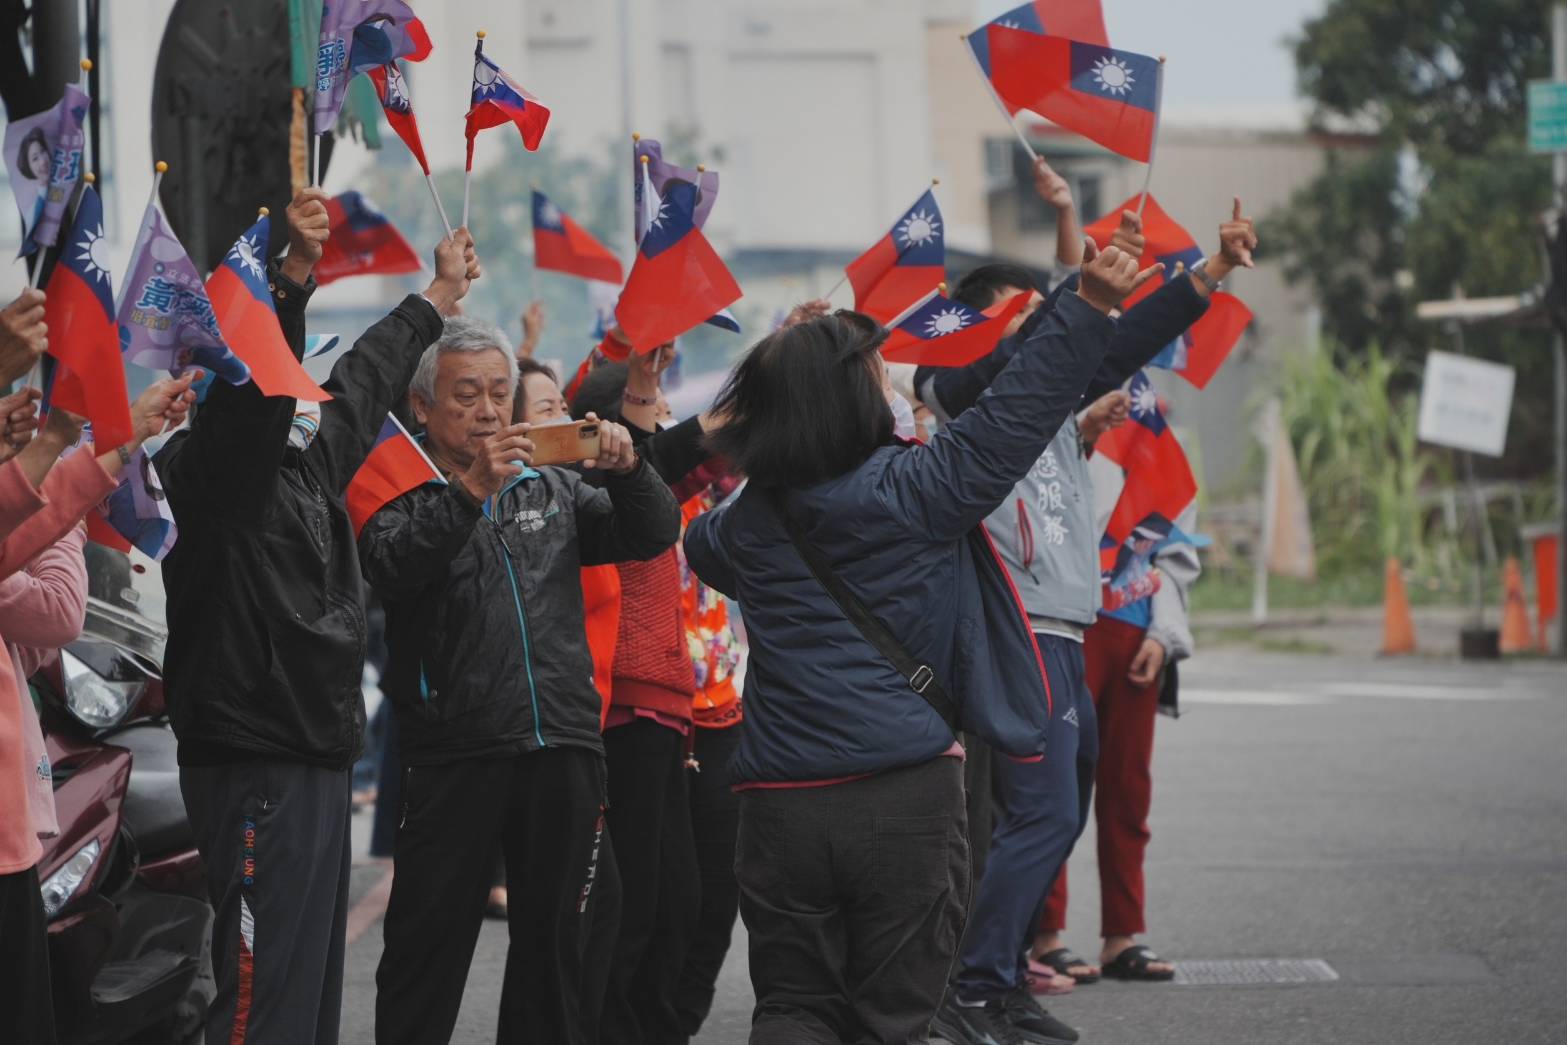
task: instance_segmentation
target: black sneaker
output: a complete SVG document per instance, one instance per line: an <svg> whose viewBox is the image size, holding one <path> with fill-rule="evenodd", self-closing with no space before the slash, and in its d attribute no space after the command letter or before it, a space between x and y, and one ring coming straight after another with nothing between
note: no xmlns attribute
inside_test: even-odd
<svg viewBox="0 0 1567 1045"><path fill-rule="evenodd" d="M1056 1019L1040 1006L1027 986L1020 986L1007 996L1002 1005L1006 1016L1012 1027L1021 1033L1026 1041L1046 1045L1072 1045L1079 1040L1079 1033L1073 1028Z"/></svg>
<svg viewBox="0 0 1567 1045"><path fill-rule="evenodd" d="M931 1027L931 1037L955 1045L1030 1045L1035 1039L1024 1035L1011 1024L1004 1003L995 1001L972 1007L958 1004L955 997L949 993L934 1017Z"/></svg>

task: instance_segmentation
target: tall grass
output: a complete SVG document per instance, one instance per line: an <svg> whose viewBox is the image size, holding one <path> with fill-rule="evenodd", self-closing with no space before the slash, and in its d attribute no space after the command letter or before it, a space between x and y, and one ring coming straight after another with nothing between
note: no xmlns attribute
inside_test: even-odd
<svg viewBox="0 0 1567 1045"><path fill-rule="evenodd" d="M1455 565L1450 542L1418 500L1422 486L1450 480L1446 457L1421 446L1417 437L1418 401L1411 368L1372 347L1363 355L1342 359L1323 351L1289 357L1281 397L1283 418L1295 449L1311 513L1320 573L1328 578L1349 571L1376 570L1387 557L1394 557L1423 575L1445 574Z"/></svg>

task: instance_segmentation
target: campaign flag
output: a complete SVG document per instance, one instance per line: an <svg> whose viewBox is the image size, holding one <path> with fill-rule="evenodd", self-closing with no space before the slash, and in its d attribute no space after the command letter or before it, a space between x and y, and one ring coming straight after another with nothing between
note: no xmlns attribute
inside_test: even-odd
<svg viewBox="0 0 1567 1045"><path fill-rule="evenodd" d="M465 120L465 133L467 141L466 169L472 171L474 141L480 130L512 122L521 133L525 148L531 151L538 150L550 116L550 110L512 79L482 53L482 38L476 48L470 107Z"/></svg>
<svg viewBox="0 0 1567 1045"><path fill-rule="evenodd" d="M1028 109L1125 157L1147 164L1151 158L1160 104L1162 67L1157 58L1075 40L992 24L984 30L988 37L990 81L998 97L1011 110Z"/></svg>
<svg viewBox="0 0 1567 1045"><path fill-rule="evenodd" d="M594 325L590 335L592 340L596 342L603 340L615 323L615 309L620 291L619 283L608 283L593 281L588 284L587 293L589 309L594 313Z"/></svg>
<svg viewBox="0 0 1567 1045"><path fill-rule="evenodd" d="M89 537L108 546L126 550L132 546L154 560L162 560L173 547L178 535L175 521L164 489L145 448L138 448L121 472L118 484L95 513L113 532L104 535L91 514L87 517Z"/></svg>
<svg viewBox="0 0 1567 1045"><path fill-rule="evenodd" d="M1198 388L1205 388L1254 318L1251 312L1237 297L1222 291L1211 295L1208 311L1149 364L1171 370ZM1152 194L1148 195L1143 215L1144 253L1139 265L1144 269L1156 263L1164 263L1164 283L1182 277L1205 256L1191 235L1161 207ZM1132 197L1084 230L1102 249L1109 244L1125 210L1136 210L1140 197ZM1154 292L1159 283L1148 283L1129 298L1122 308L1131 308Z"/></svg>
<svg viewBox="0 0 1567 1045"><path fill-rule="evenodd" d="M129 443L133 435L126 381L114 315L112 283L108 266L109 244L104 235L101 201L91 185L84 187L72 228L46 288L45 318L49 329L49 351L57 361L50 403L88 418L102 447L108 449Z"/></svg>
<svg viewBox="0 0 1567 1045"><path fill-rule="evenodd" d="M697 186L697 202L694 211L694 223L698 229L704 228L719 192L719 174L715 171L681 167L663 159L661 142L650 138L638 138L634 144L632 160L634 242L640 244L659 200L663 197L672 182L685 181Z"/></svg>
<svg viewBox="0 0 1567 1045"><path fill-rule="evenodd" d="M206 289L224 339L232 351L249 367L252 378L265 396L286 396L318 402L332 397L309 376L291 350L277 318L266 273L266 255L270 225L270 217L263 215L241 236L207 281Z"/></svg>
<svg viewBox="0 0 1567 1045"><path fill-rule="evenodd" d="M447 482L440 471L394 416L388 415L365 460L351 480L345 492L345 502L356 536L379 509L399 496L428 482Z"/></svg>
<svg viewBox="0 0 1567 1045"><path fill-rule="evenodd" d="M358 191L347 191L329 200L327 206L331 233L313 273L319 286L348 276L378 273L388 275L417 272L423 268L419 255L391 222Z"/></svg>
<svg viewBox="0 0 1567 1045"><path fill-rule="evenodd" d="M1160 587L1160 576L1154 565L1155 557L1168 546L1182 543L1205 548L1210 542L1206 537L1187 534L1162 514L1154 513L1139 522L1122 542L1116 544L1107 537L1102 539L1100 553L1103 593L1103 612L1113 613L1156 593Z"/></svg>
<svg viewBox="0 0 1567 1045"><path fill-rule="evenodd" d="M992 74L988 30L991 25L1029 32L1040 36L1049 35L1101 46L1109 45L1100 0L1033 0L998 16L968 35L966 40L984 76L989 80ZM1015 116L1018 108L1007 103L1007 110Z"/></svg>
<svg viewBox="0 0 1567 1045"><path fill-rule="evenodd" d="M887 362L931 366L964 366L987 355L995 349L1009 323L1031 297L1032 291L1017 294L990 315L934 292L889 324L890 334L882 346L883 357Z"/></svg>
<svg viewBox="0 0 1567 1045"><path fill-rule="evenodd" d="M79 84L66 84L61 101L45 111L8 124L2 144L12 188L26 232L20 254L27 255L57 243L69 198L81 177L85 135L83 127L90 105L89 97Z"/></svg>
<svg viewBox="0 0 1567 1045"><path fill-rule="evenodd" d="M251 379L248 366L228 348L197 269L170 228L160 203L155 198L148 207L139 233L117 311L121 352L127 360L152 369L166 369L177 376L192 367L199 367L231 384L240 385Z"/></svg>
<svg viewBox="0 0 1567 1045"><path fill-rule="evenodd" d="M1158 396L1145 372L1138 372L1129 385L1131 404L1128 423L1101 436L1095 446L1095 452L1120 465L1125 475L1125 484L1104 532L1114 548L1120 545L1146 517L1157 514L1169 519L1177 518L1196 499L1197 485L1184 452L1159 408Z"/></svg>
<svg viewBox="0 0 1567 1045"><path fill-rule="evenodd" d="M618 284L624 279L620 260L595 238L552 203L543 193L533 190L532 200L535 264L538 268L566 273L590 280Z"/></svg>
<svg viewBox="0 0 1567 1045"><path fill-rule="evenodd" d="M698 187L687 181L670 182L642 240L628 280L617 305L616 317L636 352L646 352L701 324L741 297L743 293L720 258L693 221Z"/></svg>
<svg viewBox="0 0 1567 1045"><path fill-rule="evenodd" d="M404 57L419 62L431 52L431 43L423 25L404 0L325 0L323 6L316 69L316 93L314 111L314 132L319 135L331 130L336 121L353 75L386 65Z"/></svg>
<svg viewBox="0 0 1567 1045"><path fill-rule="evenodd" d="M927 190L894 224L890 231L846 267L846 273L855 295L855 309L886 324L936 289L945 277L944 234L941 213L932 191Z"/></svg>
<svg viewBox="0 0 1567 1045"><path fill-rule="evenodd" d="M410 150L424 174L428 176L432 172L424 151L418 127L412 108L407 82L395 61L368 70L368 76L374 86L388 123Z"/></svg>

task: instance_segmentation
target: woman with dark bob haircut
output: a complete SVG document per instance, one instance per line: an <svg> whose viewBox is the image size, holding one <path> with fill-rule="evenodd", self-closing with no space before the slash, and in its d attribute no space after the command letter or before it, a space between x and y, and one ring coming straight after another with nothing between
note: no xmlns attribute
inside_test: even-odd
<svg viewBox="0 0 1567 1045"><path fill-rule="evenodd" d="M970 873L957 722L1017 758L1041 755L1050 698L1026 616L980 525L1040 457L1096 372L1114 324L1108 313L1160 268L1137 274L1137 261L1112 247L1099 255L1090 248L1079 286L1020 330L1023 346L975 406L924 445L895 441L879 348L887 333L865 316L842 311L783 328L752 347L715 403L709 445L750 482L727 506L693 520L685 538L686 559L703 582L740 602L750 641L743 734L729 769L741 802L736 864L756 998L752 1044L924 1042L961 934ZM894 640L875 643L850 619L856 599ZM843 609L822 582L845 588Z"/></svg>

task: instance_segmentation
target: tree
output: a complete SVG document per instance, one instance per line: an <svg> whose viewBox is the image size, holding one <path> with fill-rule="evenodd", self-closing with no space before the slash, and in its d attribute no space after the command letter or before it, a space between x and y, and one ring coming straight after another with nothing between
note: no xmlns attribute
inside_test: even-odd
<svg viewBox="0 0 1567 1045"><path fill-rule="evenodd" d="M1520 293L1542 280L1539 215L1551 200L1549 161L1527 154L1523 142L1527 81L1548 75L1548 0L1331 0L1322 14L1306 23L1294 44L1299 87L1313 105L1312 124L1319 131L1345 125L1374 133L1379 145L1369 157L1332 156L1322 176L1296 194L1288 208L1265 227L1266 242L1280 245L1291 277L1311 282L1323 305L1324 331L1342 353L1363 354L1373 342L1398 357L1423 353L1441 333L1413 318L1416 301L1448 297L1459 287L1469 296ZM1490 329L1481 351L1519 367L1519 390L1549 387L1550 358L1544 338L1538 333ZM1532 471L1550 460L1548 411L1527 410L1515 411L1509 457Z"/></svg>

